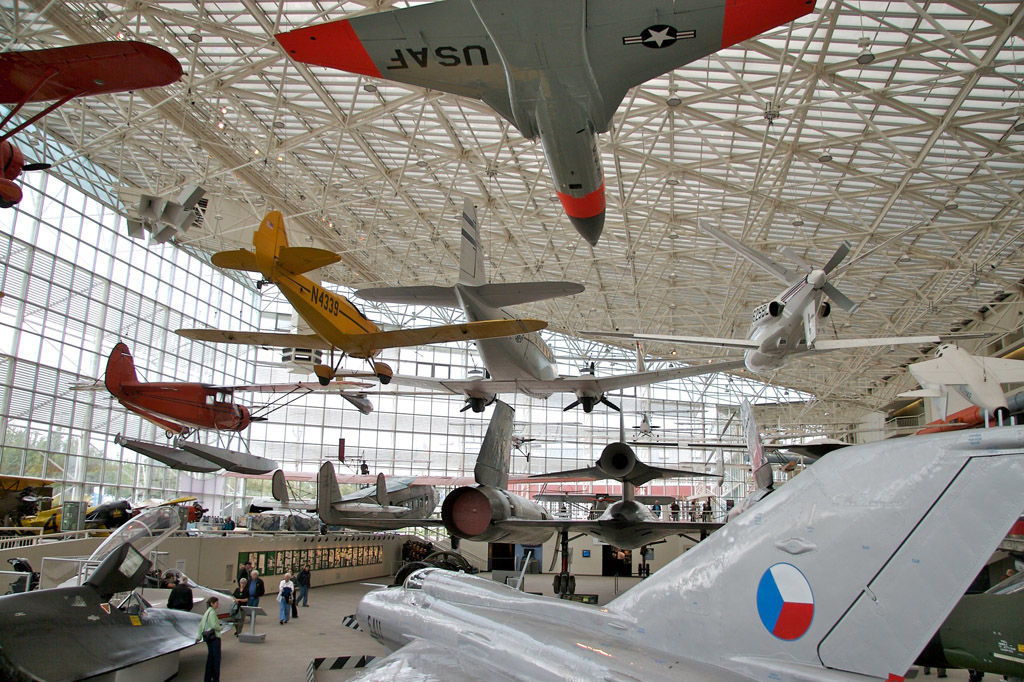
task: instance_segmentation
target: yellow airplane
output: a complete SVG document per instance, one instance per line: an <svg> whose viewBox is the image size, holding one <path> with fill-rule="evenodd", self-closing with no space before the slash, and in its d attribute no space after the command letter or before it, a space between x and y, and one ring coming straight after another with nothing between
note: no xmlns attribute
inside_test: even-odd
<svg viewBox="0 0 1024 682"><path fill-rule="evenodd" d="M281 212L271 211L264 218L253 239L255 253L244 249L215 253L211 260L217 267L261 273L265 283L276 284L314 333L308 334L232 331L205 329L177 330L179 335L193 340L289 348L294 347L333 351L338 348L343 355L370 360L375 375L385 384L390 382L393 372L387 364L371 361L382 349L466 340L474 340L524 334L546 328L547 322L533 319L489 320L423 328L382 331L347 299L324 289L301 274L340 261L336 253L318 248L289 246ZM316 364L314 370L321 384L326 385L337 376L337 367Z"/></svg>

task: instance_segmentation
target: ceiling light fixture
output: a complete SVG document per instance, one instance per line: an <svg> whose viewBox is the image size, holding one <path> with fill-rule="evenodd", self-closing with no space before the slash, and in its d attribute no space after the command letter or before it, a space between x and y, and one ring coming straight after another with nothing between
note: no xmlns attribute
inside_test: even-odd
<svg viewBox="0 0 1024 682"><path fill-rule="evenodd" d="M187 37L190 41L194 43L200 43L202 40L202 35L197 32L192 32L187 35Z"/></svg>
<svg viewBox="0 0 1024 682"><path fill-rule="evenodd" d="M863 66L870 64L875 60L875 55L870 50L870 39L866 37L861 37L858 41L858 47L862 50L856 59L857 63Z"/></svg>
<svg viewBox="0 0 1024 682"><path fill-rule="evenodd" d="M677 95L672 95L666 99L666 106L673 108L678 106L681 104L681 100Z"/></svg>
<svg viewBox="0 0 1024 682"><path fill-rule="evenodd" d="M1022 116L1014 126L1014 130L1017 132L1024 132L1024 113Z"/></svg>
<svg viewBox="0 0 1024 682"><path fill-rule="evenodd" d="M374 93L378 90L377 86L371 83L367 83L362 86L364 91L368 93Z"/></svg>
<svg viewBox="0 0 1024 682"><path fill-rule="evenodd" d="M824 152L818 156L818 161L822 163L827 163L832 161L833 157L830 152L830 148L826 148Z"/></svg>
<svg viewBox="0 0 1024 682"><path fill-rule="evenodd" d="M804 225L805 223L803 219L799 217L797 217L792 221L792 225L796 227L800 227Z"/></svg>

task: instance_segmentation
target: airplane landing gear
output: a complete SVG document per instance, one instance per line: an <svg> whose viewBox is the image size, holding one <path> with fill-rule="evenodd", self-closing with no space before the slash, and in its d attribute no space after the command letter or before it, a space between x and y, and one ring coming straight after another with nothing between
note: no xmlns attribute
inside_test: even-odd
<svg viewBox="0 0 1024 682"><path fill-rule="evenodd" d="M376 375L382 385L386 385L391 382L393 375L393 370L388 364L380 362L373 362L373 369L375 375Z"/></svg>
<svg viewBox="0 0 1024 682"><path fill-rule="evenodd" d="M323 386L327 386L335 376L335 370L328 365L316 364L313 368L319 382Z"/></svg>
<svg viewBox="0 0 1024 682"><path fill-rule="evenodd" d="M560 541L561 561L561 569L560 573L556 574L553 579L553 590L556 595L570 595L575 594L576 584L575 576L569 574L569 544L568 529L559 530Z"/></svg>

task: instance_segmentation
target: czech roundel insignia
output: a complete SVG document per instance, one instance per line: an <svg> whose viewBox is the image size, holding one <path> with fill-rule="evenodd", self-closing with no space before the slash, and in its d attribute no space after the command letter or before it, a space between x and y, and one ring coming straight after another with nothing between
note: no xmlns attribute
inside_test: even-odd
<svg viewBox="0 0 1024 682"><path fill-rule="evenodd" d="M809 628L813 618L814 606L811 588L805 576L793 565L786 563L778 563L767 569L762 576L758 585L756 601L758 613L765 628L776 637L785 640L795 640L804 635Z"/></svg>

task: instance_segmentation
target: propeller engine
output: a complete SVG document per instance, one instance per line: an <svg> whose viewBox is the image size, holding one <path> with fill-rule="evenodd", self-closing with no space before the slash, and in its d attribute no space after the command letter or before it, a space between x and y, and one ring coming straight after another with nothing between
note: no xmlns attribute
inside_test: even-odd
<svg viewBox="0 0 1024 682"><path fill-rule="evenodd" d="M25 164L23 152L8 139L1 139L0 144L0 208L10 208L22 200L22 190L14 181L23 172L49 169L51 164L43 163Z"/></svg>

